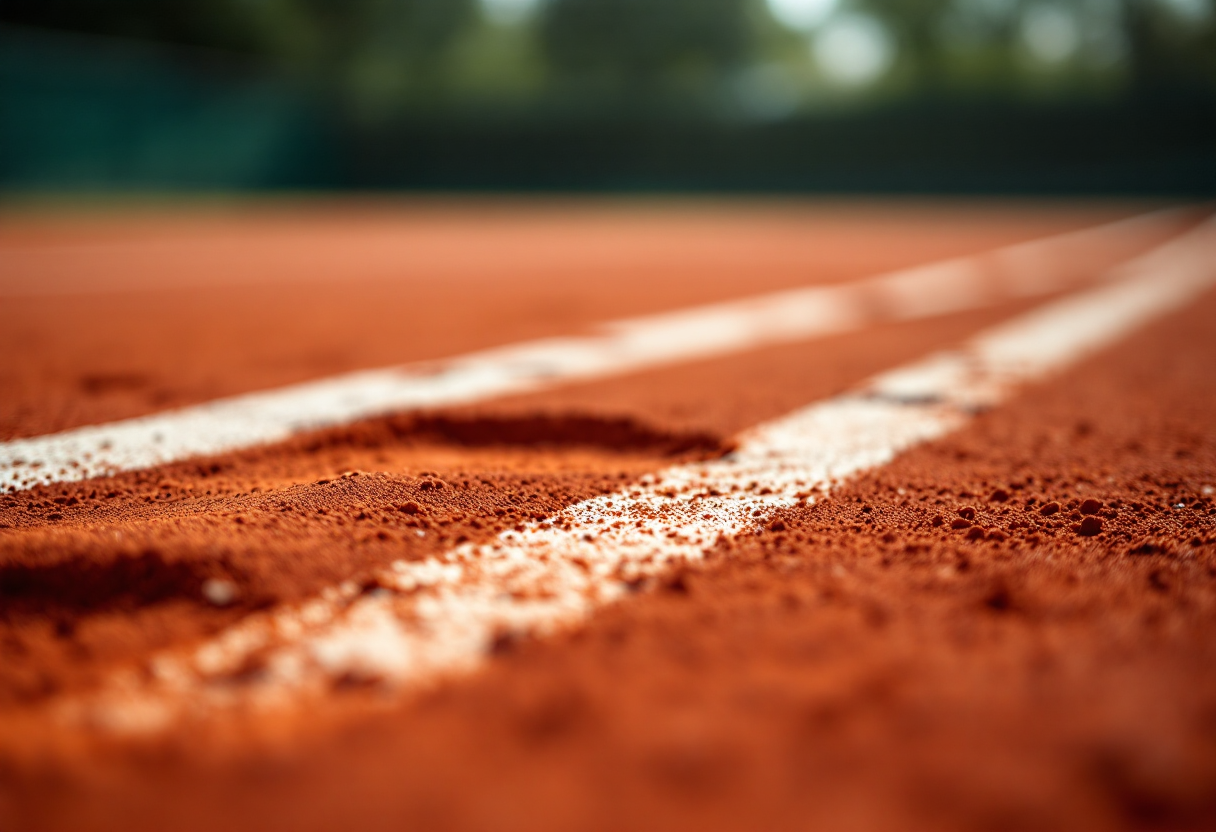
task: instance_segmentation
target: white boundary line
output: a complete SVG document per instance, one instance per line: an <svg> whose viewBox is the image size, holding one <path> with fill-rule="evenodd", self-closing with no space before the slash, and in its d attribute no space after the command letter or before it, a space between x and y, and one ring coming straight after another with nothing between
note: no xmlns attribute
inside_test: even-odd
<svg viewBox="0 0 1216 832"><path fill-rule="evenodd" d="M846 284L790 290L668 313L609 322L591 336L547 338L478 352L440 362L351 373L319 381L223 399L158 414L0 444L0 492L26 489L41 484L77 480L280 441L303 431L339 425L389 412L448 406L713 357L859 329L874 322L934 316L992 304L1008 298L1044 294L1068 287L1056 268L1062 259L1104 245L1135 252L1179 222L1179 210L1157 212L1102 226L999 249L988 254L951 260Z"/></svg>
<svg viewBox="0 0 1216 832"><path fill-rule="evenodd" d="M815 404L744 433L735 452L720 460L671 467L617 493L580 502L549 519L501 535L490 544L462 544L442 556L419 562L399 561L377 577L378 589L366 594L351 583L330 588L309 604L249 617L186 656L166 654L152 661L152 682L134 673L118 678L101 696L61 703L61 714L123 732L153 731L177 718L216 710L273 708L325 693L336 679L349 678L408 686L477 667L499 633L544 632L577 623L597 607L621 597L630 582L660 575L675 563L699 560L717 541L754 531L778 510L811 500L839 481L891 461L899 452L957 429L977 411L1006 399L1018 386L1064 368L1153 319L1183 306L1216 283L1216 220L1210 220L1115 281L1054 302L985 331L958 350L941 353L878 376L853 392ZM238 685L230 679L260 656L260 672Z"/></svg>

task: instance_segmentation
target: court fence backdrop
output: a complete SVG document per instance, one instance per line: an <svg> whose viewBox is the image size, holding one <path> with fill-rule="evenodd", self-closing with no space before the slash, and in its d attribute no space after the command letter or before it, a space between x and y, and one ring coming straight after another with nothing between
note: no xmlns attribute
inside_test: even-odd
<svg viewBox="0 0 1216 832"><path fill-rule="evenodd" d="M305 3L178 3L6 2L0 13L0 188L11 194L46 191L312 189L1030 193L1216 194L1216 16L1210 0L1138 0L1121 3L850 2L846 0L722 0L710 3L614 0L401 0L326 8Z"/></svg>

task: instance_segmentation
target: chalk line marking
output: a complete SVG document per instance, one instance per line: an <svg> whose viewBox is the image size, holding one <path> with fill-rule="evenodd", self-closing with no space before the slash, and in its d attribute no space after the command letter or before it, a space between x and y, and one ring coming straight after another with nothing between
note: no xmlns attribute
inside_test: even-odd
<svg viewBox="0 0 1216 832"><path fill-rule="evenodd" d="M268 391L216 400L208 403L137 418L0 443L0 492L26 489L41 484L72 481L280 441L296 433L338 425L391 412L457 405L579 381L584 381L855 330L883 320L900 320L944 314L1068 288L1058 262L1105 245L1135 252L1179 222L1178 210L1156 212L1093 228L1011 246L982 255L945 261L850 283L777 292L733 301L607 323L588 336L546 338L468 354L443 361L352 373Z"/></svg>
<svg viewBox="0 0 1216 832"><path fill-rule="evenodd" d="M332 587L305 605L252 615L188 654L168 652L151 660L150 675L133 671L118 677L101 694L60 703L59 715L123 733L153 731L181 717L286 706L326 694L335 680L352 679L405 687L476 668L502 633L545 633L577 623L597 607L621 597L632 583L658 576L678 562L698 561L717 541L757 530L777 510L815 499L837 482L891 461L899 452L957 429L978 411L1001 402L1023 384L1050 374L1117 340L1136 327L1183 306L1216 283L1216 223L1215 219L1167 246L1116 281L1060 299L986 331L963 346L881 374L851 392L795 411L743 433L736 451L719 460L670 467L616 493L575 504L551 518L502 534L491 543L459 545L440 557L417 562L398 561L375 577L374 590L348 583Z"/></svg>

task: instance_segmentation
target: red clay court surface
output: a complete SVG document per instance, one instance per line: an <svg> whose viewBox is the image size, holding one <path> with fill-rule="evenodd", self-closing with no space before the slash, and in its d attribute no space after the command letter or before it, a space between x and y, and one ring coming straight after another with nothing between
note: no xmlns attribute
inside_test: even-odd
<svg viewBox="0 0 1216 832"><path fill-rule="evenodd" d="M1208 829L1216 827L1216 298L1216 237L1203 209L1152 205L922 202L535 202L274 205L93 214L9 213L0 227L0 656L0 829ZM92 477L92 458L40 464L50 434L160 414L211 414L207 402L404 364L406 387L457 380L441 404L334 418L305 431ZM485 351L540 341L544 361L586 354L567 375L529 365L522 387L495 386L516 359ZM680 318L705 305L753 323L732 341L727 317ZM642 358L629 364L614 353L633 333ZM169 421L134 430L137 452ZM914 369L914 392L881 374ZM488 369L460 370L466 355L490 355ZM931 356L960 348L943 378Z"/></svg>

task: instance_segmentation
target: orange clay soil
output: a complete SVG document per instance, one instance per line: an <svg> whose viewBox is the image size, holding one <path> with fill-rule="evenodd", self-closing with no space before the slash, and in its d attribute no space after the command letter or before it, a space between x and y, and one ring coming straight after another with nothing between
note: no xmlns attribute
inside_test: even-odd
<svg viewBox="0 0 1216 832"><path fill-rule="evenodd" d="M0 637L8 648L0 672L0 704L26 704L95 685L106 673L162 647L188 644L260 608L301 601L342 580L364 581L396 559L424 559L466 540L486 540L525 521L542 519L579 500L618 489L641 474L688 459L716 456L728 450L735 432L841 390L914 355L952 344L1023 307L1012 304L1005 308L872 329L864 332L463 408L446 414L401 415L305 435L281 444L77 483L63 483L0 496ZM234 602L220 609L207 602L200 588L209 578L229 581L238 589Z"/></svg>
<svg viewBox="0 0 1216 832"><path fill-rule="evenodd" d="M437 358L535 337L580 331L595 322L815 283L843 281L1075 230L1141 213L1154 206L945 203L668 203L538 203L376 203L287 208L249 207L226 214L193 209L121 216L0 215L0 440L122 418L348 371ZM1098 270L1104 264L1088 260L1079 267Z"/></svg>
<svg viewBox="0 0 1216 832"><path fill-rule="evenodd" d="M86 690L111 670L166 645L186 645L259 606L304 598L328 582L360 576L392 559L425 556L462 538L479 539L679 460L722 453L737 431L972 333L1022 307L953 316L486 404L444 414L396 417L299 438L278 446L0 498L0 723L14 730L0 745L0 829L126 828L787 829L1203 829L1216 825L1216 356L1216 296L1199 304L982 416L959 434L914 450L813 505L781 513L765 531L718 548L708 560L604 610L576 633L502 643L484 670L396 702L373 690L339 688L305 726L289 719L267 740L217 726L140 741L68 742L21 713L58 692ZM207 605L199 589L207 577L231 578L240 589L232 606Z"/></svg>

